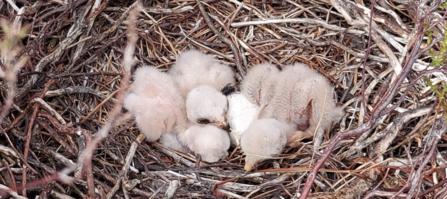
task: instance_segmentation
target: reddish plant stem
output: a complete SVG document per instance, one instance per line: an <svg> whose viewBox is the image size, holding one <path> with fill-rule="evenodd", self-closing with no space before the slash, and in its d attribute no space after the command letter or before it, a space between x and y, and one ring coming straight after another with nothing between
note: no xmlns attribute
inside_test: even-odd
<svg viewBox="0 0 447 199"><path fill-rule="evenodd" d="M26 139L24 151L24 161L27 162L27 160L29 152L29 147L32 134L33 125L37 115L37 112L40 106L38 103L35 103L35 105L32 114L30 118L30 121L28 125ZM50 79L47 83L47 84L43 90L40 95L40 99L44 97L46 92L48 91L50 87L55 81L56 80ZM26 186L27 178L27 174L26 176L27 171L27 167L25 167L23 168L22 177L22 183L24 187ZM26 191L25 187L22 191L22 194L25 198L26 196Z"/></svg>
<svg viewBox="0 0 447 199"><path fill-rule="evenodd" d="M13 191L17 191L16 182L14 176L14 174L12 172L8 162L4 159L3 158L2 163L6 168L11 179L11 188Z"/></svg>

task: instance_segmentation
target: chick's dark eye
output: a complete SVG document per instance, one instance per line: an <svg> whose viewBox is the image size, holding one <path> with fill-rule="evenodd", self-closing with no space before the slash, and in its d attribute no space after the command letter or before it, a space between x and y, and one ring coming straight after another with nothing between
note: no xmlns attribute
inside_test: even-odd
<svg viewBox="0 0 447 199"><path fill-rule="evenodd" d="M235 92L235 87L229 84L227 85L223 88L222 87L221 93L226 96L230 95L231 93Z"/></svg>
<svg viewBox="0 0 447 199"><path fill-rule="evenodd" d="M196 121L200 124L208 124L211 122L207 119L199 119Z"/></svg>

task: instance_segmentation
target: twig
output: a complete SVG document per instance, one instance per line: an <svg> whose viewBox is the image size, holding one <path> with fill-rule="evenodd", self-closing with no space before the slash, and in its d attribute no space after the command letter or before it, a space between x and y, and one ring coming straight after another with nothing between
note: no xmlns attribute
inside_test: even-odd
<svg viewBox="0 0 447 199"><path fill-rule="evenodd" d="M299 23L308 24L319 25L330 30L349 33L352 34L361 35L365 34L365 31L361 31L357 30L344 28L339 26L329 24L322 20L317 19L303 18L296 18L290 19L274 19L255 21L239 22L235 22L230 25L233 27L238 27L254 25L270 24L279 23Z"/></svg>
<svg viewBox="0 0 447 199"><path fill-rule="evenodd" d="M197 3L199 7L201 13L204 19L208 26L219 38L221 40L225 43L232 49L234 57L235 57L236 64L238 71L242 77L246 75L246 69L242 67L242 65L239 51L232 42L231 40L226 37L225 37L215 28L213 23L212 23L210 18L206 12L204 6L201 4L203 3L202 0L197 0Z"/></svg>
<svg viewBox="0 0 447 199"><path fill-rule="evenodd" d="M426 149L428 152L427 154L423 153L421 154L424 158L418 169L413 173L409 174L411 176L407 182L407 185L412 185L408 194L406 198L410 199L415 195L420 192L420 188L419 188L422 182L422 180L421 176L423 173L427 164L433 156L433 155L437 149L437 147L436 146L441 139L443 134L447 131L447 122L444 118L443 115L439 115L439 117L435 122L431 131L428 136L429 141L427 143L424 148L424 152Z"/></svg>
<svg viewBox="0 0 447 199"><path fill-rule="evenodd" d="M361 111L362 113L367 114L366 108L367 109L366 105L365 86L366 77L365 75L367 59L368 55L369 56L371 48L371 35L373 31L372 26L373 18L374 14L373 10L374 6L375 5L377 0L373 0L371 4L371 9L368 27L369 29L368 33L368 37L367 48L365 54L365 58L363 61L362 80L361 90L363 98L362 97ZM398 75L399 74L396 70L396 75Z"/></svg>
<svg viewBox="0 0 447 199"><path fill-rule="evenodd" d="M68 87L60 89L49 91L48 91L45 93L45 97L52 97L69 94L83 93L86 94L92 94L100 98L105 100L109 100L114 103L118 99L110 98L113 94L108 96L103 94L98 91L88 87L80 86L70 86L72 87Z"/></svg>
<svg viewBox="0 0 447 199"><path fill-rule="evenodd" d="M24 160L26 163L28 159L30 140L31 142L32 131L34 124L34 120L36 119L37 113L38 110L40 105L39 104L35 104L34 107L31 117L30 116L30 121L28 125L26 139L24 151ZM40 98L43 98L46 92L55 81L56 80L49 80L47 84L42 92L40 96ZM26 186L27 178L27 168L26 166L23 168L22 181L23 186ZM22 195L25 196L26 196L26 189L25 187L22 191Z"/></svg>
<svg viewBox="0 0 447 199"><path fill-rule="evenodd" d="M165 196L162 198L166 199L170 199L173 198L176 191L179 185L179 181L178 180L174 180L169 183L169 186L166 192L165 191Z"/></svg>
<svg viewBox="0 0 447 199"><path fill-rule="evenodd" d="M145 138L145 134L141 134L137 137L136 141L132 142L131 146L125 159L125 163L121 170L121 171L117 178L115 185L112 189L107 195L107 199L109 199L115 195L115 193L119 187L123 185L128 181L127 178L127 174L130 167L130 165L135 154L137 148ZM122 188L125 189L124 185Z"/></svg>
<svg viewBox="0 0 447 199"><path fill-rule="evenodd" d="M17 199L27 199L27 197L25 197L18 195L19 194L15 191L14 191L7 187L1 184L0 185L0 195L5 195L1 192L6 192L6 193L11 195L12 196Z"/></svg>
<svg viewBox="0 0 447 199"><path fill-rule="evenodd" d="M19 12L20 9L18 7L14 2L15 1L10 0L6 0L10 5L16 12Z"/></svg>

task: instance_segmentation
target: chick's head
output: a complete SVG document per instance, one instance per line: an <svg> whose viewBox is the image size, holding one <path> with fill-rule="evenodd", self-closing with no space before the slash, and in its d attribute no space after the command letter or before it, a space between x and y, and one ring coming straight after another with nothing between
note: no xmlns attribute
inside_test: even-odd
<svg viewBox="0 0 447 199"><path fill-rule="evenodd" d="M292 128L288 124L280 122L274 119L262 119L253 121L246 131L242 134L241 141L241 147L245 155L245 165L244 169L248 171L252 169L257 163L262 161L268 159L272 158L272 155L279 154L282 152L287 142L287 137L289 132Z"/></svg>
<svg viewBox="0 0 447 199"><path fill-rule="evenodd" d="M210 162L216 162L223 158L227 157L228 153L227 151L230 146L230 139L227 132L223 131L223 130L211 125L197 126L199 125L193 125L185 131L184 135L182 135L185 141L187 146L195 153L201 156L203 161Z"/></svg>
<svg viewBox="0 0 447 199"><path fill-rule="evenodd" d="M182 96L186 97L188 92L194 88L200 85L206 84L211 86L218 90L220 90L227 85L234 85L234 73L230 67L226 65L220 63L211 55L203 53L197 50L190 50L182 53L179 57L168 73L173 76L175 80L178 84L181 90Z"/></svg>
<svg viewBox="0 0 447 199"><path fill-rule="evenodd" d="M266 98L263 96L271 93L268 90L274 89L271 87L274 86L273 81L270 80L275 77L280 71L273 65L268 63L264 63L255 66L249 70L247 75L242 83L241 88L242 93L253 103L258 105L265 104L261 101L265 101L261 98Z"/></svg>
<svg viewBox="0 0 447 199"><path fill-rule="evenodd" d="M210 124L214 125L220 128L224 128L228 126L227 125L225 114L228 108L228 105L226 97L223 94L212 87L207 85L202 85L195 88L189 92L186 101L186 106L187 116L189 120L195 124L203 125Z"/></svg>
<svg viewBox="0 0 447 199"><path fill-rule="evenodd" d="M233 86L235 85L235 81L234 77L235 75L232 69L228 66L220 63L216 61L215 63L209 66L208 71L208 77L206 81L206 83L218 90L222 90L224 87L229 86Z"/></svg>

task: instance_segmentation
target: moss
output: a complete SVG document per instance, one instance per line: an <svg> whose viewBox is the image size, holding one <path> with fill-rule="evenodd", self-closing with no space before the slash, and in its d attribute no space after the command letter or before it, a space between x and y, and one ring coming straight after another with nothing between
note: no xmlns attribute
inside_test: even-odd
<svg viewBox="0 0 447 199"><path fill-rule="evenodd" d="M429 50L430 55L431 55L433 60L432 61L430 64L432 66L439 66L443 64L447 63L447 58L446 54L447 50L447 23L445 26L444 37L443 41L441 43L440 50L438 54L437 55L431 50ZM432 36L432 31L430 30L426 32L428 37L427 42L429 44L433 41Z"/></svg>
<svg viewBox="0 0 447 199"><path fill-rule="evenodd" d="M442 82L441 84L441 88L439 88L432 84L432 83L429 78L425 77L424 76L424 80L425 82L435 94L439 100L440 105L445 112L447 109L447 86L445 82ZM447 114L444 114L445 119L447 120Z"/></svg>

